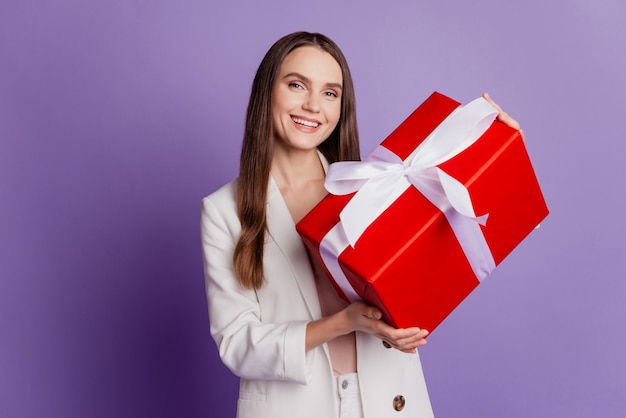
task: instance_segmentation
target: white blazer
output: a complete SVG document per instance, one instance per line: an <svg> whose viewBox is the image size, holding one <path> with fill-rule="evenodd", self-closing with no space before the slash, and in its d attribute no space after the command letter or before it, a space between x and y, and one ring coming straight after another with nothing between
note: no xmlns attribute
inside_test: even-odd
<svg viewBox="0 0 626 418"><path fill-rule="evenodd" d="M337 388L326 343L305 353L305 335L307 323L322 317L312 269L307 252L280 192L274 181L270 179L267 208L267 235L264 251L264 285L258 291L242 289L234 275L232 265L233 251L241 229L235 206L236 180L228 184L202 200L201 230L205 278L211 333L217 345L222 361L241 380L237 411L237 418L339 418ZM418 354L408 354L385 348L380 339L357 331L357 369L365 418L427 418L433 415ZM394 400L404 398L404 406L399 412L394 407Z"/></svg>

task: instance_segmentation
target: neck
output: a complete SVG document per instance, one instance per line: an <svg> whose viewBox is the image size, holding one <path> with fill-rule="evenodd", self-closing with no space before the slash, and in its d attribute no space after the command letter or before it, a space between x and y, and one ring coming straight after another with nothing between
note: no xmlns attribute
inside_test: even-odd
<svg viewBox="0 0 626 418"><path fill-rule="evenodd" d="M316 149L303 151L296 151L286 152L279 148L274 151L272 160L271 173L279 188L289 188L296 189L300 188L307 183L313 180L323 180L325 176L325 172Z"/></svg>

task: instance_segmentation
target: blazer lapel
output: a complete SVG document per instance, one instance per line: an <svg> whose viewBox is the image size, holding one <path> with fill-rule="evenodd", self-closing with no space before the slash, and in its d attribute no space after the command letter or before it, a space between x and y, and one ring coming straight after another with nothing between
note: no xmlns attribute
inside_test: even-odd
<svg viewBox="0 0 626 418"><path fill-rule="evenodd" d="M297 283L312 319L321 318L321 311L313 271L307 250L301 238L297 232L290 213L279 189L271 175L270 176L268 190L267 224L270 237L280 249L291 269L292 274ZM328 163L324 156L318 151L321 162L326 173L328 167Z"/></svg>
<svg viewBox="0 0 626 418"><path fill-rule="evenodd" d="M312 319L321 318L321 312L312 269L307 251L303 242L296 230L293 220L279 189L270 175L268 195L267 224L270 238L277 245L291 269L291 273L298 286Z"/></svg>

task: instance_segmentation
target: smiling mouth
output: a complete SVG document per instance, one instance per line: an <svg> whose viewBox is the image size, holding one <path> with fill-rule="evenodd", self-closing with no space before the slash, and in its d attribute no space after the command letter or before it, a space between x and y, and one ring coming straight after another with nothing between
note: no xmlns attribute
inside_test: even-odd
<svg viewBox="0 0 626 418"><path fill-rule="evenodd" d="M296 123L307 127L316 128L321 124L317 122L309 121L294 117L292 117L292 120Z"/></svg>

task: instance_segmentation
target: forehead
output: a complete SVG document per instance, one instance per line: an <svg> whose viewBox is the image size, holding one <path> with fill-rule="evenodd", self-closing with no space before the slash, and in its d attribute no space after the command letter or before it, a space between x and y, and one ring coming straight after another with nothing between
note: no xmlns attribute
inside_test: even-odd
<svg viewBox="0 0 626 418"><path fill-rule="evenodd" d="M296 49L291 52L286 56L281 65L279 73L281 78L290 73L295 73L303 75L312 80L327 83L342 83L342 72L341 68L335 59L327 52L316 46L304 46Z"/></svg>

